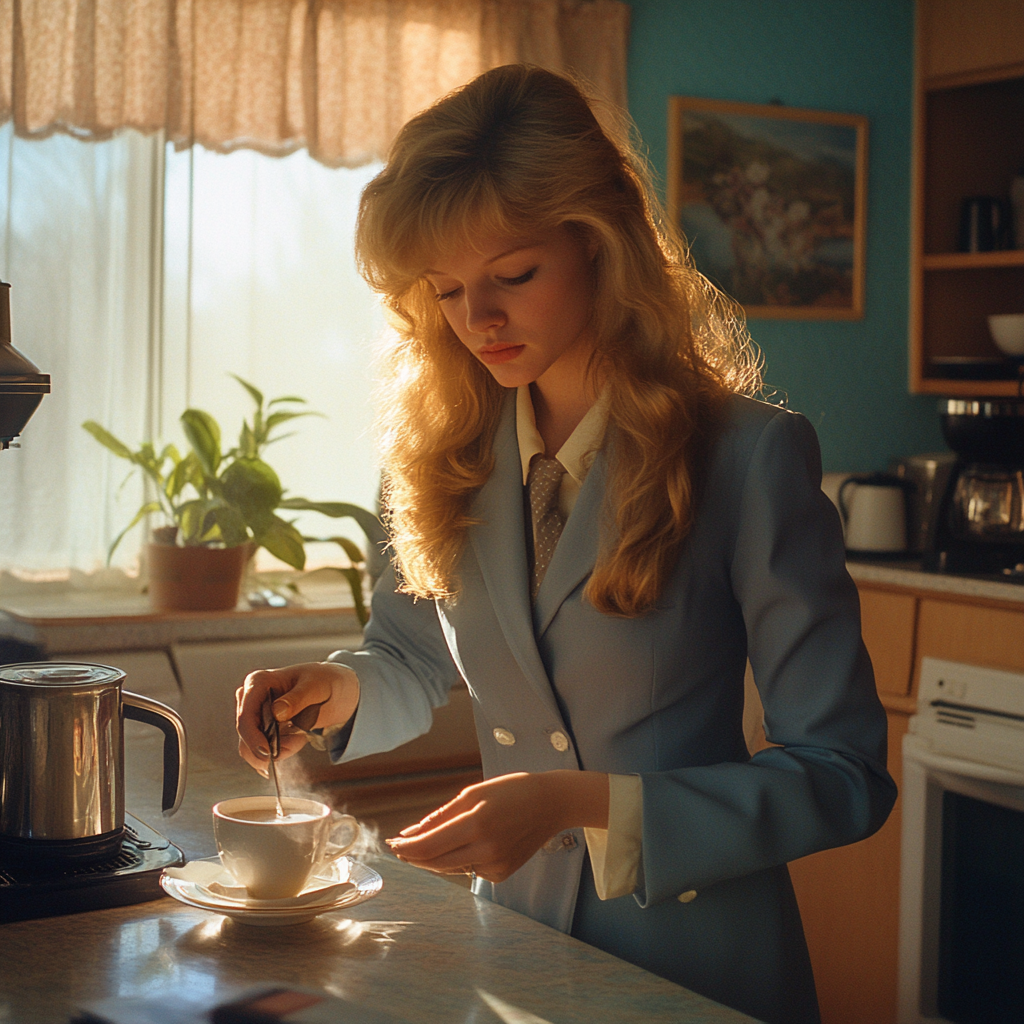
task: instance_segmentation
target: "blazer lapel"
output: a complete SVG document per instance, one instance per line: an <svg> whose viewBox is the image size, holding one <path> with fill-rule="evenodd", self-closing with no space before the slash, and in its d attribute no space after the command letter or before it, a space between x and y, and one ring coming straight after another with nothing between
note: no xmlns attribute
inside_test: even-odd
<svg viewBox="0 0 1024 1024"><path fill-rule="evenodd" d="M563 602L593 570L596 561L605 491L605 465L603 451L598 451L557 544L547 571L538 591L533 611L534 637L542 637Z"/></svg>
<svg viewBox="0 0 1024 1024"><path fill-rule="evenodd" d="M489 597L509 648L526 677L544 699L556 710L553 692L536 644L530 603L527 573L522 471L515 425L515 391L505 403L495 440L495 468L472 503L471 516L480 521L469 529L471 541Z"/></svg>

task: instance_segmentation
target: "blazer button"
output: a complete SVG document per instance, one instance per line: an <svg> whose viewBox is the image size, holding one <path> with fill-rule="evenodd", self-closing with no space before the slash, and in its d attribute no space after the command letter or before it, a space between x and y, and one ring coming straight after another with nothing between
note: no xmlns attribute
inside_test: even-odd
<svg viewBox="0 0 1024 1024"><path fill-rule="evenodd" d="M493 731L493 736L498 743L504 746L510 746L515 744L516 740L514 734L509 730L502 728L495 728Z"/></svg>
<svg viewBox="0 0 1024 1024"><path fill-rule="evenodd" d="M565 752L569 747L569 742L565 734L560 731L555 731L550 736L550 741L555 750L559 752Z"/></svg>
<svg viewBox="0 0 1024 1024"><path fill-rule="evenodd" d="M690 902L696 898L697 894L696 890L691 889L681 894L677 897L678 901L685 904Z"/></svg>

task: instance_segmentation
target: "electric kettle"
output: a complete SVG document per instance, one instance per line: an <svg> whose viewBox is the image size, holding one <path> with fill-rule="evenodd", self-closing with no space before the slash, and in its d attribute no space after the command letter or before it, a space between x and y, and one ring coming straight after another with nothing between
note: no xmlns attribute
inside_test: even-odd
<svg viewBox="0 0 1024 1024"><path fill-rule="evenodd" d="M868 557L889 557L907 552L907 509L906 492L914 487L911 482L890 474L873 473L848 477L840 486L838 494L839 506L845 529L845 542L848 553Z"/></svg>
<svg viewBox="0 0 1024 1024"><path fill-rule="evenodd" d="M104 860L120 850L124 829L124 753L123 720L127 718L160 727L164 734L162 807L166 815L177 811L184 794L186 771L186 739L183 721L172 708L149 698L121 690L126 675L115 667L87 663L27 662L0 666L0 862L10 861L78 864Z"/></svg>

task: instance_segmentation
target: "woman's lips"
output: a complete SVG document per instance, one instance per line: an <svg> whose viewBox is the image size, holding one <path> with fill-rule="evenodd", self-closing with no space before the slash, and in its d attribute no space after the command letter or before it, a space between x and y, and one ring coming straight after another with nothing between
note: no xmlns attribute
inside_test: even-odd
<svg viewBox="0 0 1024 1024"><path fill-rule="evenodd" d="M483 347L477 351L478 358L486 364L493 365L504 363L517 357L526 346L522 345L496 344Z"/></svg>

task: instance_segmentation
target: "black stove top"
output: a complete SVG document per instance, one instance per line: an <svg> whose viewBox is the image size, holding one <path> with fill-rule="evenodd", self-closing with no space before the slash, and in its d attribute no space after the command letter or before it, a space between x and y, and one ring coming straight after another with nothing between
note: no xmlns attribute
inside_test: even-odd
<svg viewBox="0 0 1024 1024"><path fill-rule="evenodd" d="M104 862L82 866L43 869L0 863L0 919L2 923L68 914L145 902L162 897L164 893L159 884L159 876L164 868L184 863L184 854L167 839L128 813L125 822L125 836L120 851Z"/></svg>

